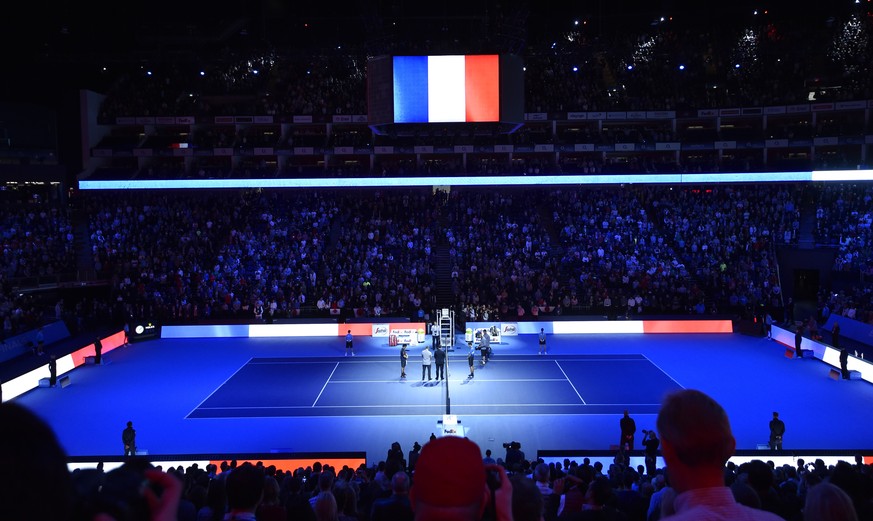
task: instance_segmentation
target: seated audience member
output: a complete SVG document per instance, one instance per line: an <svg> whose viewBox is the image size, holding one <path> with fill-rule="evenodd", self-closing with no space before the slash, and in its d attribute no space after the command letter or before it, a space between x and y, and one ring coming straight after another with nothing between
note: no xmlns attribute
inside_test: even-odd
<svg viewBox="0 0 873 521"><path fill-rule="evenodd" d="M761 509L761 499L755 490L747 481L738 480L729 486L737 503L756 509Z"/></svg>
<svg viewBox="0 0 873 521"><path fill-rule="evenodd" d="M264 482L264 493L263 498L257 509L256 518L260 521L284 521L287 517L284 506L280 503L279 498L280 489L278 481L272 476L266 476Z"/></svg>
<svg viewBox="0 0 873 521"><path fill-rule="evenodd" d="M601 477L593 480L589 485L585 498L586 502L583 510L579 512L565 514L561 519L572 521L596 520L601 521L626 521L629 519L627 515L619 510L611 506L616 500L614 492L607 477Z"/></svg>
<svg viewBox="0 0 873 521"><path fill-rule="evenodd" d="M197 516L197 521L219 521L223 520L226 509L226 488L224 479L211 478L208 484L206 502L198 511Z"/></svg>
<svg viewBox="0 0 873 521"><path fill-rule="evenodd" d="M292 475L285 478L284 487L285 491L283 495L287 519L293 519L303 521L314 521L315 517L307 495L303 487L303 483L300 477Z"/></svg>
<svg viewBox="0 0 873 521"><path fill-rule="evenodd" d="M664 495L667 493L668 487L666 481L665 475L659 473L652 479L652 483L654 490L650 498L649 506L646 517L648 521L657 521L661 516L661 507Z"/></svg>
<svg viewBox="0 0 873 521"><path fill-rule="evenodd" d="M337 503L339 521L359 521L362 515L359 515L358 504L358 496L356 484L350 481L346 481L339 484L332 490ZM411 513L409 519L412 519Z"/></svg>
<svg viewBox="0 0 873 521"><path fill-rule="evenodd" d="M484 466L479 446L465 438L447 436L434 439L424 446L416 466L413 485L410 491L410 498L416 521L480 521L488 507L493 505L494 517L497 521L512 521L512 485L503 468L496 465ZM496 473L499 485L492 495L486 481L486 471Z"/></svg>
<svg viewBox="0 0 873 521"><path fill-rule="evenodd" d="M727 415L723 408L709 396L697 390L684 390L671 394L666 398L658 415L657 424L662 443L662 451L671 485L677 494L673 504L675 515L669 519L677 520L746 520L777 521L782 518L771 513L747 507L736 502L730 489L725 485L723 468L726 462L733 455L736 444Z"/></svg>
<svg viewBox="0 0 873 521"><path fill-rule="evenodd" d="M394 474L391 479L392 495L387 498L376 500L372 507L372 512L370 516L370 521L404 521L413 519L413 514L409 499L409 477L405 472L399 471Z"/></svg>
<svg viewBox="0 0 873 521"><path fill-rule="evenodd" d="M182 483L175 477L154 468L147 462L133 459L98 480L80 479L75 485L67 468L66 456L53 431L44 421L22 406L9 402L0 404L0 508L0 518L14 520L54 520L93 519L99 521L111 521L124 518L118 514L124 513L129 516L135 512L153 521L176 521L181 499ZM134 488L134 494L127 493L129 480L120 479L134 474L140 486L144 478L150 485L140 489ZM152 489L157 487L163 491L158 497Z"/></svg>
<svg viewBox="0 0 873 521"><path fill-rule="evenodd" d="M330 493L334 484L334 473L328 470L324 470L317 475L317 489L314 494L309 500L310 505L314 508L319 493L324 492Z"/></svg>
<svg viewBox="0 0 873 521"><path fill-rule="evenodd" d="M544 500L543 496L535 482L525 477L518 474L513 474L510 478L512 486L512 517L513 521L542 521L544 518Z"/></svg>
<svg viewBox="0 0 873 521"><path fill-rule="evenodd" d="M228 512L226 519L252 519L263 498L264 490L264 473L263 468L255 466L247 462L233 469L226 478L226 492Z"/></svg>
<svg viewBox="0 0 873 521"><path fill-rule="evenodd" d="M71 479L66 465L66 456L53 431L45 422L27 409L14 403L7 402L0 405L0 503L0 517L7 519L32 519L61 520L72 519L74 497Z"/></svg>
<svg viewBox="0 0 873 521"><path fill-rule="evenodd" d="M315 513L315 517L317 521L337 521L338 517L338 509L335 497L330 491L322 491L315 498L313 509Z"/></svg>
<svg viewBox="0 0 873 521"><path fill-rule="evenodd" d="M550 470L549 465L540 462L534 469L533 478L538 488L543 496L551 495L553 491L550 485Z"/></svg>
<svg viewBox="0 0 873 521"><path fill-rule="evenodd" d="M807 494L803 515L804 521L858 521L858 517L851 498L840 488L828 482L822 482L810 488Z"/></svg>

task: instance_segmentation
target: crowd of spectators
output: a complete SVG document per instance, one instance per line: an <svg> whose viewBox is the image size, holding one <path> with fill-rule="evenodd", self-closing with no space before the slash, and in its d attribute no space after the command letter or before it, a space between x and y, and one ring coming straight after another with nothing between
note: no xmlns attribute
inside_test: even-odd
<svg viewBox="0 0 873 521"><path fill-rule="evenodd" d="M4 339L23 331L31 330L39 325L45 311L33 295L12 290L21 287L34 287L41 283L55 283L74 280L76 276L75 236L68 209L58 201L48 198L44 194L27 190L5 190L0 193L3 209L0 213L0 326L2 330L0 336Z"/></svg>
<svg viewBox="0 0 873 521"><path fill-rule="evenodd" d="M869 188L855 183L812 185L777 183L765 184L705 185L677 188L655 185L573 188L410 189L289 191L216 191L204 194L159 192L86 193L76 199L88 221L90 252L75 252L75 234L63 207L8 206L4 236L4 289L0 303L7 337L21 329L34 327L50 310L40 310L33 299L15 290L22 279L10 276L46 263L41 271L72 270L76 256L89 255L98 279L110 281L109 299L68 300L62 315L78 331L102 317L147 316L166 321L205 320L231 318L270 320L309 314L349 316L401 316L417 319L444 305L452 305L467 320L533 319L542 314L604 314L614 316L725 313L739 315L762 305L774 311L784 304L776 266L776 245L797 246L803 221L810 223L810 240L835 249L834 284L823 284L820 304L839 314L867 322L873 306L868 280L871 268Z"/></svg>
<svg viewBox="0 0 873 521"><path fill-rule="evenodd" d="M589 193L583 193L573 190L554 191L548 196L553 205L553 219L559 231L564 249L561 264L568 280L563 298L591 311L611 315L636 315L655 311L688 312L703 296L696 288L688 289L689 274L672 245L672 237L663 237L670 231L649 219L652 210L642 198L646 193L646 189L622 188L599 188Z"/></svg>
<svg viewBox="0 0 873 521"><path fill-rule="evenodd" d="M331 220L338 210L334 202L315 193L285 195L275 192L235 192L231 194L195 195L137 194L123 197L95 195L86 201L90 220L90 240L96 272L109 280L113 297L127 303L131 315L158 317L166 320L240 316L253 317L256 307L265 307L258 315L263 318L293 316L312 297Z"/></svg>
<svg viewBox="0 0 873 521"><path fill-rule="evenodd" d="M142 456L131 456L119 467L104 473L103 467L68 471L63 451L50 427L27 409L11 402L0 405L0 416L7 422L1 446L7 464L0 472L4 486L0 491L8 515L62 520L97 519L101 513L117 520L200 521L227 519L249 519L261 521L310 520L399 521L417 519L445 519L449 517L427 517L434 509L465 506L459 519L474 521L543 521L585 519L653 521L681 513L697 489L708 494L728 494L721 508L746 510L755 519L783 519L787 521L855 521L873 517L873 468L858 455L853 463L841 460L830 466L820 459L807 463L802 459L780 465L757 458L738 464L728 460L734 451L728 423L725 439L711 430L690 439L674 438L688 423L701 422L711 428L707 418L669 423L666 401L657 421L665 444L682 446L697 458L664 453L667 468L631 466L627 451L620 451L604 465L604 458L554 461L526 457L518 445L510 444L504 458L492 458L490 450L485 453L471 439L432 436L423 448L417 441L407 455L399 442L392 443L385 458L371 465L333 467L316 460L310 466L284 469L258 462L226 460L220 464L156 467ZM687 473L703 476L711 468L711 481L686 482ZM725 443L723 452L713 455L711 451ZM487 482L487 473L495 472L495 482Z"/></svg>
<svg viewBox="0 0 873 521"><path fill-rule="evenodd" d="M325 314L420 317L436 308L439 283L451 285L452 303L469 320L534 318L542 314L592 313L614 315L739 313L756 306L782 307L782 294L776 271L775 245L797 245L803 187L796 184L759 184L751 185L705 185L676 189L652 185L549 189L457 189L446 192L421 189L213 192L206 195L156 192L82 195L81 199L90 230L89 245L97 278L110 280L112 303L99 311L118 315L116 301L124 302L124 314L171 320L239 318L268 320L296 316L309 310ZM819 231L835 229L832 220L853 216L863 222L869 198L840 185L810 188L821 200L816 221ZM852 254L856 268L870 265L864 226L849 224L838 258ZM865 310L868 292L856 284L851 294L830 307L844 309L846 299ZM73 256L71 227L64 224L66 256ZM834 198L831 191L853 192L853 197ZM6 291L8 311L12 309L11 295ZM446 279L438 281L440 268Z"/></svg>
<svg viewBox="0 0 873 521"><path fill-rule="evenodd" d="M468 310L478 310L477 315L488 316L492 319L531 316L536 317L540 310L552 311L558 299L559 281L557 274L557 265L550 256L550 235L544 227L538 204L531 204L534 192L499 190L471 190L462 192L453 191L450 196L445 235L451 264L452 286L457 305Z"/></svg>
<svg viewBox="0 0 873 521"><path fill-rule="evenodd" d="M612 25L580 24L544 34L530 34L524 49L505 49L495 40L490 49L473 47L466 39L456 40L454 54L482 52L520 54L525 64L525 112L637 110L671 110L794 104L806 102L811 91L817 91L818 100L867 99L870 95L870 68L868 63L870 23L860 5L854 9L835 9L826 25L798 10L734 14L709 23L681 16L638 26L625 23ZM330 43L311 39L308 50L270 46L263 49L218 49L195 70L168 64L148 71L136 66L116 80L99 112L102 122L121 116L172 115L218 115L365 114L367 59L374 51L355 41L337 42L335 37ZM439 43L429 38L426 43L412 38L383 46L382 54L433 54Z"/></svg>
<svg viewBox="0 0 873 521"><path fill-rule="evenodd" d="M816 241L820 244L838 247L833 266L833 271L859 271L865 275L873 275L873 265L870 260L873 255L873 233L870 228L873 221L873 190L870 186L851 183L843 184L826 184L816 191Z"/></svg>
<svg viewBox="0 0 873 521"><path fill-rule="evenodd" d="M762 305L774 307L781 305L781 288L778 278L775 244L793 245L797 243L800 197L799 188L765 184L761 185L714 187L701 187L659 191L653 203L658 219L662 221L674 247L681 253L680 261L702 284L717 302L727 302L731 308Z"/></svg>
<svg viewBox="0 0 873 521"><path fill-rule="evenodd" d="M600 152L582 162L531 150L537 145L633 143L638 146L664 142L709 143L721 140L762 143L764 139L812 139L819 136L859 136L869 129L861 111L853 115L806 117L802 114L749 120L724 118L720 127L712 120L676 126L655 119L628 123L604 119L602 127L585 120L554 128L548 122L528 121L513 133L482 126L421 126L375 134L363 122L332 122L332 116L367 115L367 62L374 50L352 41L329 45L313 40L310 49L219 49L192 70L190 65L165 64L149 69L138 66L126 72L122 66L99 111L99 123L111 123L121 116L274 116L274 122L263 129L217 125L210 129L177 132L179 140L191 142L195 148L230 148L247 159L257 145L287 151L297 146L329 150L338 145L368 151L368 157L319 162L316 151L311 163L299 164L280 153L256 165L225 164L206 166L177 163L172 169L160 164L97 172L97 176L196 178L229 177L256 178L305 175L356 176L577 173L758 171L764 169L851 169L867 163L854 146L819 151L804 159L782 150L733 151L724 157L711 149L677 157L669 153L614 155ZM524 49L511 51L521 55L525 66L524 111L548 115L578 111L680 111L687 116L700 109L799 104L827 101L865 100L872 95L869 64L871 20L859 7L834 10L826 25L792 10L720 17L717 24L679 17L640 26L625 24L596 28L590 23L528 39ZM458 153L450 157L382 159L370 153L376 145L400 147L427 146L451 151L452 147L511 144L517 147L510 160L505 153L465 164ZM383 41L383 52L431 54L451 42L428 41ZM101 146L131 149L138 144L105 138ZM455 53L468 54L474 51L466 39L455 41ZM507 53L504 49L479 48L489 38L480 38L475 52ZM294 123L284 136L279 123Z"/></svg>
<svg viewBox="0 0 873 521"><path fill-rule="evenodd" d="M27 193L25 196L17 195L2 198L4 209L0 218L0 275L6 279L50 277L70 274L75 271L74 235L69 213L66 207L57 201L46 200L34 194Z"/></svg>
<svg viewBox="0 0 873 521"><path fill-rule="evenodd" d="M318 311L352 309L357 314L376 316L393 315L416 317L420 308L425 307L429 310L435 308L435 294L434 249L439 231L444 198L444 192L415 190L363 192L343 198L337 218L336 237L323 257L323 274L316 288Z"/></svg>
<svg viewBox="0 0 873 521"><path fill-rule="evenodd" d="M819 293L818 298L819 319L824 323L830 316L847 318L869 324L873 323L873 287L869 280L864 280L859 283L850 284L838 289L823 288Z"/></svg>

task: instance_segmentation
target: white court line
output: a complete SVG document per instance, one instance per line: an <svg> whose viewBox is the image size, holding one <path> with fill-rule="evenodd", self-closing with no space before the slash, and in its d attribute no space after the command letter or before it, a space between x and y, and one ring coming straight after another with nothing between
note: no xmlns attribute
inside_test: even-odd
<svg viewBox="0 0 873 521"><path fill-rule="evenodd" d="M314 406L295 405L279 406L263 406L209 407L203 408L200 410L262 410L285 409L335 409L394 408L421 407L444 407L444 404L439 404L430 403L426 404L395 404L373 405L326 405L314 407ZM580 404L575 403L523 403L501 404L465 404L459 407L481 408L488 407L570 407L595 406L601 405ZM646 405L657 406L661 404L632 404L635 405ZM628 404L604 404L612 406L617 405L624 406Z"/></svg>
<svg viewBox="0 0 873 521"><path fill-rule="evenodd" d="M391 380L336 380L329 383L334 384L345 384L368 383L405 383L412 385L426 383L438 384L442 382L436 379L428 380L408 379L405 381L397 379ZM491 382L548 382L552 381L557 382L562 382L566 379L485 379L477 380L476 382L490 383ZM458 378L456 379L448 379L449 382L469 382L470 378Z"/></svg>
<svg viewBox="0 0 873 521"><path fill-rule="evenodd" d="M308 364L328 364L334 362L333 360L313 360L299 359L283 360L279 361L275 360L266 360L262 358L258 359L253 359L252 365L292 365L301 364L299 365Z"/></svg>
<svg viewBox="0 0 873 521"><path fill-rule="evenodd" d="M317 402L320 398L327 386L330 382L330 378L332 377L336 370L339 366L339 363L336 363L334 368L331 373L326 380L321 390L315 399L311 407L315 407Z"/></svg>
<svg viewBox="0 0 873 521"><path fill-rule="evenodd" d="M548 358L523 355L530 358L522 358L518 355L507 354L502 356L512 356L512 359L504 358L489 359L489 362L506 363L550 362L555 361L572 362L595 361L637 362L647 360L642 355L638 358L569 358L548 356ZM253 358L250 365L292 365L315 364L327 364L335 362L333 359L313 360L300 359L278 360L268 360L261 358ZM396 360L377 359L376 355L369 359L365 356L360 356L353 360L342 360L335 363L344 364L397 364ZM465 355L464 357L449 357L448 361L454 365L467 363ZM416 362L411 362L409 366L415 366ZM382 354L378 358L385 358Z"/></svg>
<svg viewBox="0 0 873 521"><path fill-rule="evenodd" d="M668 373L661 368L647 357L644 354L643 357L664 374L669 378L681 388L686 389L685 387L676 380Z"/></svg>
<svg viewBox="0 0 873 521"><path fill-rule="evenodd" d="M232 378L251 362L254 358L249 358L246 362L239 367L236 371L227 378L218 386L195 407L195 409L190 412L186 415L186 418L195 411L222 387Z"/></svg>
<svg viewBox="0 0 873 521"><path fill-rule="evenodd" d="M513 362L517 363L534 361L541 362L561 361L568 362L599 361L634 362L644 361L646 357L642 356L638 358L569 358L555 357L551 355L542 356L524 355L530 358L521 358L516 355L511 355L507 354L502 356L512 356L517 357L512 359L502 358L489 358L489 363L494 362L500 363L505 362Z"/></svg>
<svg viewBox="0 0 873 521"><path fill-rule="evenodd" d="M573 384L571 380L565 372L558 361L556 359L555 363L564 375L566 379L566 380L582 402L583 404L588 405L585 401L581 396L581 395Z"/></svg>

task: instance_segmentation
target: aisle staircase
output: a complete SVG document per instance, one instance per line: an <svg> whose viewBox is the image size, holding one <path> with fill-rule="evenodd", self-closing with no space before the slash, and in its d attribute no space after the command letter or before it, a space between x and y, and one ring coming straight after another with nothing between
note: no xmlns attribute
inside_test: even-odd
<svg viewBox="0 0 873 521"><path fill-rule="evenodd" d="M71 223L73 227L74 239L74 246L76 253L76 261L77 281L82 283L89 282L94 282L97 278L97 273L94 264L94 258L90 241L90 228L87 215L80 209L75 209L71 211Z"/></svg>
<svg viewBox="0 0 873 521"><path fill-rule="evenodd" d="M810 191L805 189L799 205L800 216L799 219L799 225L797 233L797 243L799 249L814 249L816 244L815 235L816 206Z"/></svg>
<svg viewBox="0 0 873 521"><path fill-rule="evenodd" d="M452 260L449 251L449 245L444 241L439 241L432 250L433 264L435 279L435 293L436 299L435 306L438 310L446 308L453 309L456 302L455 296L452 287Z"/></svg>

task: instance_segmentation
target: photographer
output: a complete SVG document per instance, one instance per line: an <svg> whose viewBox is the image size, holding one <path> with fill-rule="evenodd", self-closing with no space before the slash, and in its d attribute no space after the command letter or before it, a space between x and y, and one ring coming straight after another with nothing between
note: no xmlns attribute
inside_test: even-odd
<svg viewBox="0 0 873 521"><path fill-rule="evenodd" d="M506 450L506 454L504 460L505 465L508 470L513 471L518 470L516 467L521 465L525 457L524 453L521 450L521 446L520 442L513 441L508 443L504 443L503 446Z"/></svg>
<svg viewBox="0 0 873 521"><path fill-rule="evenodd" d="M644 436L643 440L645 460L646 472L647 476L651 477L654 476L656 469L657 453L660 443L660 442L654 430L643 430L641 431Z"/></svg>

